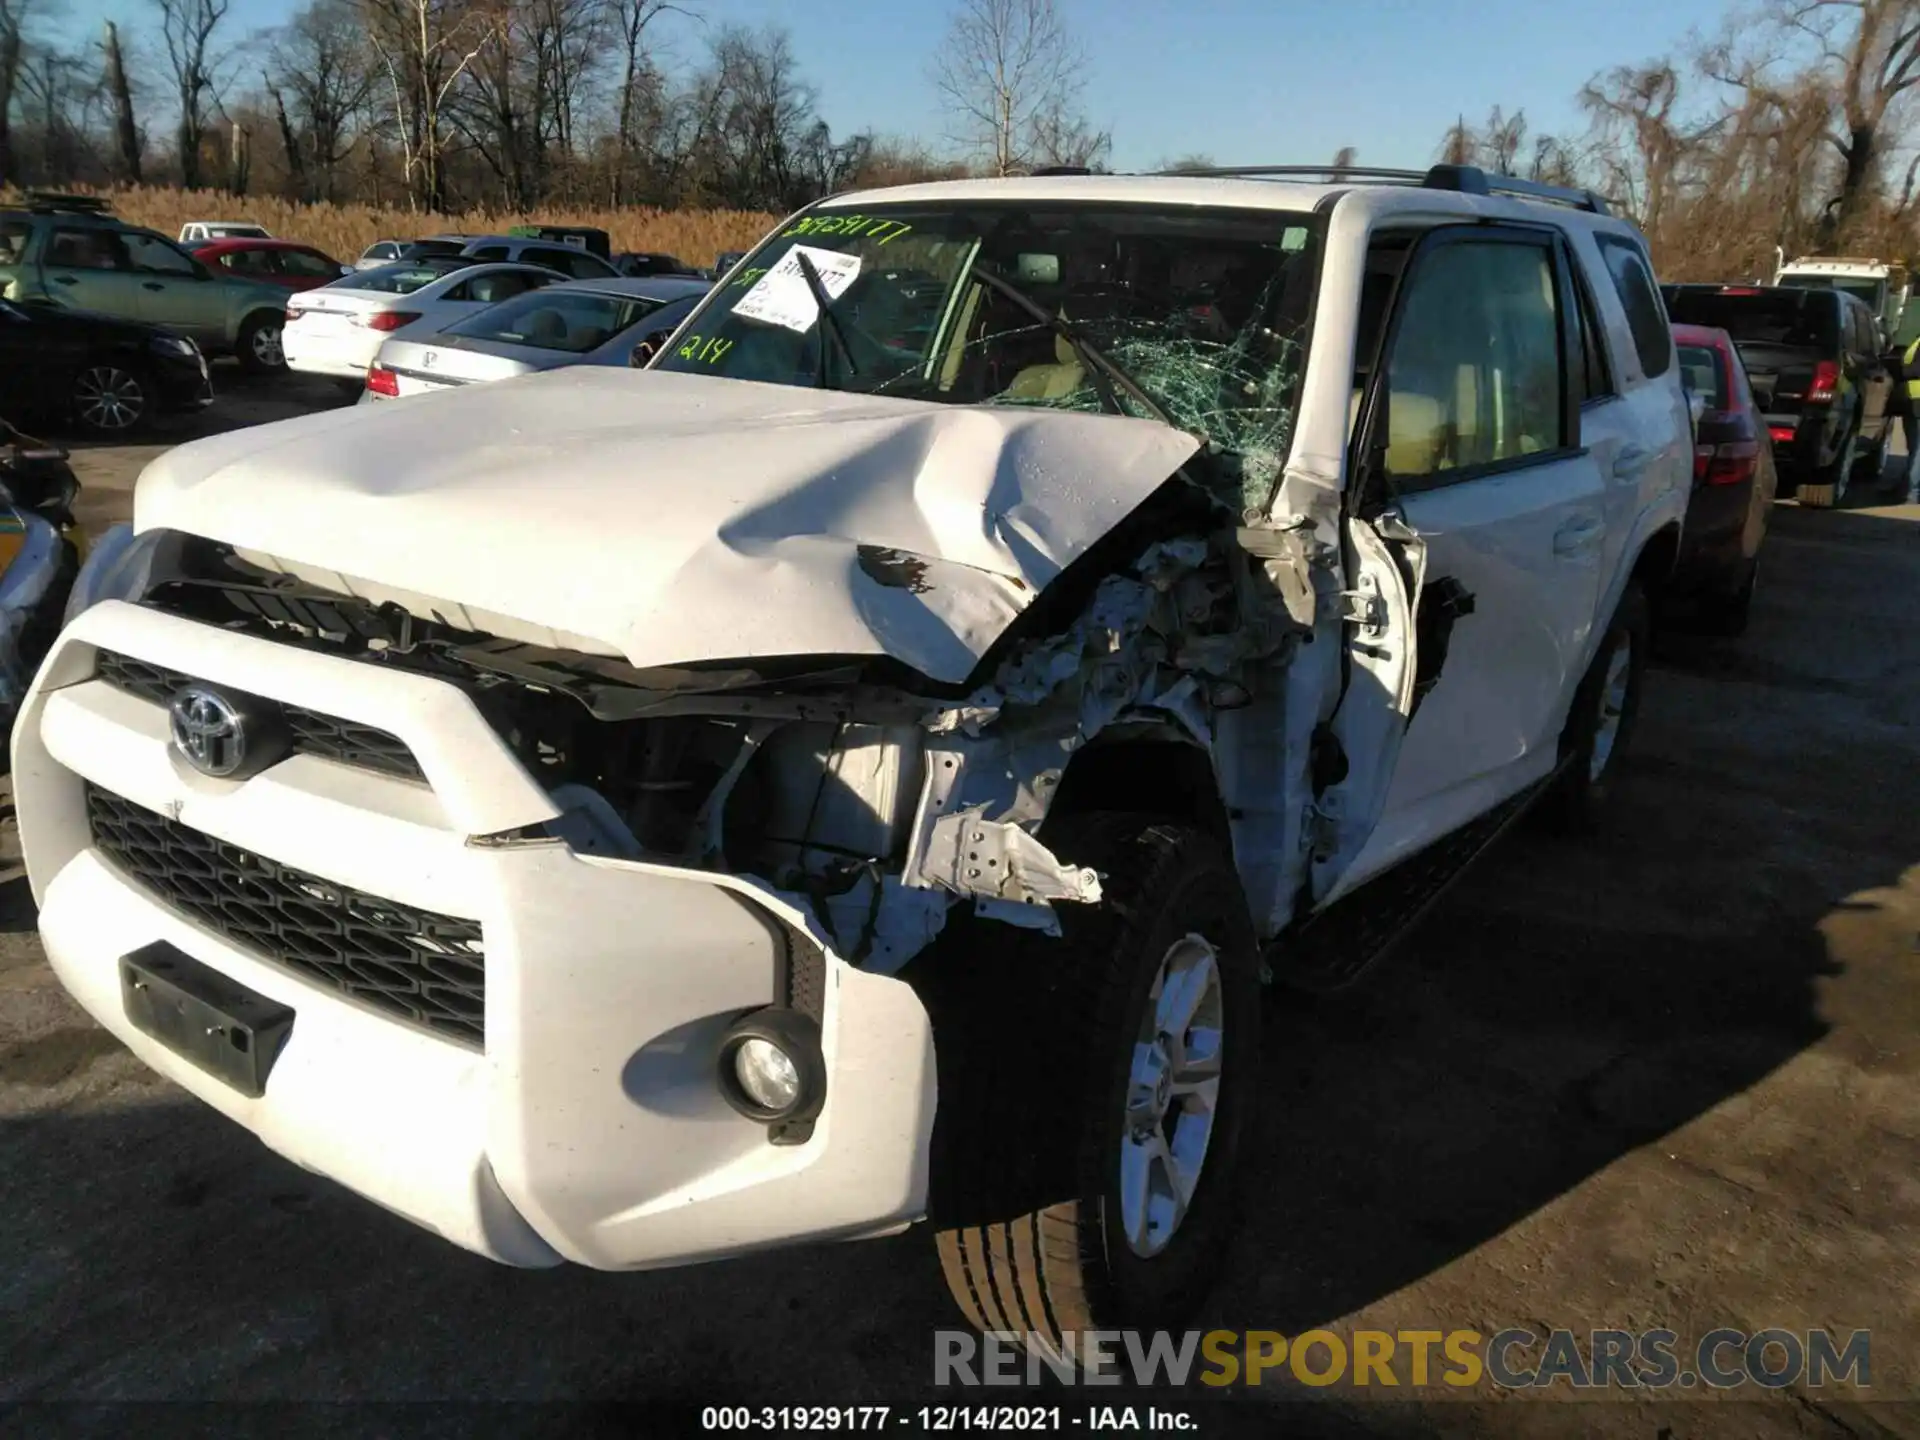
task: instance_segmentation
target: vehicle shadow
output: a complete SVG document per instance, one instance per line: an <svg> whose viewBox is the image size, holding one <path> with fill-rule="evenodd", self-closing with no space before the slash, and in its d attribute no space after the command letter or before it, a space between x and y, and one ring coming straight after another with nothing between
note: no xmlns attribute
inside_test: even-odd
<svg viewBox="0 0 1920 1440"><path fill-rule="evenodd" d="M1890 596L1920 594L1920 522L1863 512L1806 511L1776 506L1750 634L1737 642L1679 639L1649 677L1632 769L1608 834L1589 843L1550 839L1523 825L1444 901L1398 956L1347 993L1283 1002L1268 1035L1272 1117L1246 1187L1256 1222L1243 1234L1217 1311L1291 1333L1349 1315L1466 1255L1621 1157L1737 1095L1816 1043L1875 1058L1900 1052L1917 1007L1894 977L1910 962L1899 924L1839 961L1829 940L1835 916L1885 903L1857 896L1894 890L1920 854L1920 786L1910 740L1920 722L1920 626L1861 626Z"/></svg>

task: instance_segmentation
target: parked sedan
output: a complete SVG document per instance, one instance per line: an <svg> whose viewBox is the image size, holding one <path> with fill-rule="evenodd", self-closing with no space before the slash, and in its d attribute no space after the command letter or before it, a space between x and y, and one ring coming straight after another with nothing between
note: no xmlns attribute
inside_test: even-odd
<svg viewBox="0 0 1920 1440"><path fill-rule="evenodd" d="M1746 629L1756 584L1759 554L1778 485L1770 435L1734 341L1725 330L1683 324L1672 327L1686 388L1696 401L1694 482L1683 531L1680 554L1667 597L1692 609L1707 630L1735 636Z"/></svg>
<svg viewBox="0 0 1920 1440"><path fill-rule="evenodd" d="M0 301L0 387L10 419L34 415L70 422L89 432L114 437L136 432L161 412L199 410L213 399L206 358L192 341L160 327L55 305Z"/></svg>
<svg viewBox="0 0 1920 1440"><path fill-rule="evenodd" d="M455 256L404 262L352 274L288 300L284 342L289 367L299 372L332 377L359 389L381 345L391 335L413 324L430 331L482 308L567 278L536 266L516 264L478 264Z"/></svg>
<svg viewBox="0 0 1920 1440"><path fill-rule="evenodd" d="M272 239L238 238L212 240L194 245L194 256L205 266L293 291L305 291L336 280L352 270L317 248L291 241Z"/></svg>
<svg viewBox="0 0 1920 1440"><path fill-rule="evenodd" d="M576 364L619 366L643 362L692 310L709 288L705 281L663 276L640 279L592 280L558 284L507 301L429 333L408 332L385 342L367 375L365 400L390 399Z"/></svg>

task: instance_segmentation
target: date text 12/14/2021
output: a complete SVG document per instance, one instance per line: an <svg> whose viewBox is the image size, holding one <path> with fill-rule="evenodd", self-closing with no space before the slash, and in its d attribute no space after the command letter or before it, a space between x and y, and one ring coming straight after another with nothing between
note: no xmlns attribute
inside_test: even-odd
<svg viewBox="0 0 1920 1440"><path fill-rule="evenodd" d="M1196 1433L1200 1427L1192 1413L1183 1410L1129 1405L1043 1406L938 1405L909 1408L870 1405L816 1406L708 1406L701 1411L701 1429L708 1431L763 1432L794 1431L877 1431L906 1430L916 1434L954 1432L1072 1432L1147 1431Z"/></svg>

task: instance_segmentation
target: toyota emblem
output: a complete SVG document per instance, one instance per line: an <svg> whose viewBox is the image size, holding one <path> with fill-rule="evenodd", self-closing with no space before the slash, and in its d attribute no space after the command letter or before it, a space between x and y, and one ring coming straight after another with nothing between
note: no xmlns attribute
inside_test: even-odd
<svg viewBox="0 0 1920 1440"><path fill-rule="evenodd" d="M197 770L212 777L229 777L239 771L247 758L248 735L246 721L234 703L214 689L192 685L178 692L170 702L171 737L176 750Z"/></svg>

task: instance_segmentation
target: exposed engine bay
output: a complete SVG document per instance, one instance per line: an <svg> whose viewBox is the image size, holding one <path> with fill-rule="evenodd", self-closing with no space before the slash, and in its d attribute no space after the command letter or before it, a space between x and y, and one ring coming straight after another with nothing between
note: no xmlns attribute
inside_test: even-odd
<svg viewBox="0 0 1920 1440"><path fill-rule="evenodd" d="M881 973L892 973L935 938L957 900L1009 924L1057 932L1056 904L1098 901L1099 876L1058 860L1038 838L1074 754L1111 736L1145 737L1192 752L1211 779L1222 716L1279 701L1276 682L1295 646L1310 639L1337 583L1337 557L1306 530L1249 530L1207 491L1177 476L1061 576L985 656L968 685L941 685L886 657L806 658L639 669L618 659L503 639L306 583L235 547L171 531L153 549L142 603L196 620L362 661L427 673L461 687L564 813L542 829L582 851L747 875L808 905L842 956ZM910 555L866 546L859 560L870 578L909 589L926 583ZM508 844L533 836L477 836L472 844Z"/></svg>

